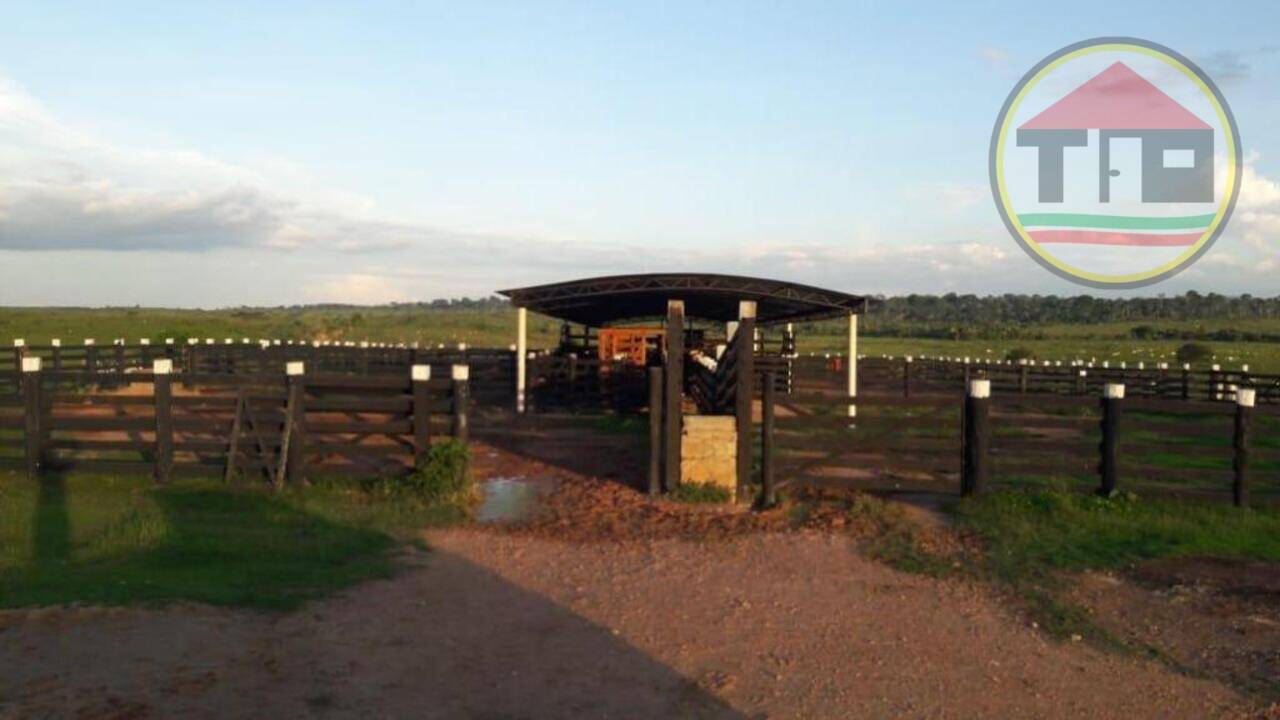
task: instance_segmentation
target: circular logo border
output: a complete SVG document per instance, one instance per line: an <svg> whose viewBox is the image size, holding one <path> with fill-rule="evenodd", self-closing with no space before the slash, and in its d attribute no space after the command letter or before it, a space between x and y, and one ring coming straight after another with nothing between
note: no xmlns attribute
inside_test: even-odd
<svg viewBox="0 0 1280 720"><path fill-rule="evenodd" d="M1024 74L1006 99L995 122L989 152L989 181L997 208L1006 227L1025 252L1041 265L1058 276L1078 284L1100 289L1123 289L1143 287L1163 281L1185 270L1209 250L1221 234L1234 210L1239 193L1243 170L1240 136L1233 113L1218 87L1201 68L1180 53L1157 43L1133 37L1100 37L1074 43L1049 55ZM1046 70L1067 60L1069 56L1111 48L1104 46L1120 46L1114 49L1138 48L1141 53L1164 55L1161 59L1190 74L1212 98L1230 134L1228 139L1231 190L1224 200L1210 229L1190 250L1169 263L1149 272L1120 276L1115 280L1098 279L1108 276L1082 271L1074 272L1063 263L1050 259L1012 215L1006 196L1001 165L1006 126L1023 94Z"/></svg>

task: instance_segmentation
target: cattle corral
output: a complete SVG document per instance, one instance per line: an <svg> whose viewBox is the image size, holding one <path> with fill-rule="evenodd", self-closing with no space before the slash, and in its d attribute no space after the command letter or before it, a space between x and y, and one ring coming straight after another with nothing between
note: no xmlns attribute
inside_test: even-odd
<svg viewBox="0 0 1280 720"><path fill-rule="evenodd" d="M1280 697L1266 653L1280 641L1267 627L1248 636L1252 654L1205 661L1203 650L1238 646L1237 627L1275 616L1269 604L1212 587L1198 596L1212 622L1113 580L1085 578L1091 618L1062 613L1064 591L1044 578L1187 552L1258 558L1257 567L1199 563L1195 581L1267 588L1280 486L1278 377L1240 367L1172 367L1080 359L1019 361L858 353L850 317L850 352L799 353L796 333L767 302L772 291L798 307L787 288L731 282L733 292L765 292L747 303L649 302L667 315L620 327L645 347L600 341L602 328L572 322L561 328L559 345L490 347L459 344L232 338L145 342L16 344L0 356L0 465L8 467L9 536L0 534L7 606L188 601L285 609L315 602L291 621L308 637L368 628L354 653L371 658L349 676L393 688L367 705L398 714L419 701L498 714L533 707L555 717L585 705L622 709L621 699L673 717L692 707L709 716L739 717L748 707L785 717L797 707L852 716L888 709L870 698L890 691L868 676L827 687L808 678L885 661L935 706L961 712L1051 710L1044 697L1082 697L1042 656L1043 635L1107 649L1117 626L1132 647L1159 647L1191 669L1266 699ZM190 696L220 706L297 714L305 679L326 671L326 653L271 634L235 611L210 610L220 627L235 628L226 658L208 663L222 679ZM1224 688L1066 642L1051 651L1087 670L1091 708L1128 708L1129 676L1165 695L1162 707L1199 708L1211 692L1210 716L1254 704ZM473 506L439 505L403 489L432 450L466 448L484 493L511 486L535 488L532 511L491 521ZM157 696L124 681L159 652L141 616L120 639L88 619L76 648L100 647L131 671L107 672L101 685L169 712L184 712L187 700ZM505 668L509 645L538 635L524 624L548 616L577 647L522 660L523 696L481 692L457 664ZM477 618L442 607L441 588L453 586L453 602L478 591L508 614L500 632L424 631L435 620L460 629ZM977 688L953 659L980 653L986 664L1009 662L1009 646L1019 655L1007 676L1048 689L1045 696ZM240 694L242 670L306 655L272 692ZM396 579L325 596L387 572L385 551L364 523L399 536ZM1185 626L1177 639L1123 623L1134 612L1163 612ZM577 655L595 650L624 658L640 648L624 683ZM701 494L689 464L721 463L727 494ZM690 452L698 415L716 421L722 453ZM203 637L181 604L161 612L172 638ZM58 660L43 656L9 682L33 686ZM450 682L406 683L395 667L432 668ZM263 657L234 638L270 636L275 649ZM15 707L46 708L50 695L33 689ZM636 672L662 689L627 694ZM24 625L12 635L39 644L46 631ZM333 701L336 713L355 712L345 686ZM715 636L708 649L690 651L682 638ZM663 290L709 293L720 280ZM96 707L95 687L77 690L83 707ZM442 516L464 527L428 531ZM602 638L578 618L609 624ZM110 518L82 516L95 500ZM981 637L972 637L971 617L985 617ZM786 666L758 658L788 652ZM404 648L433 648L428 659Z"/></svg>
<svg viewBox="0 0 1280 720"><path fill-rule="evenodd" d="M469 398L495 422L515 404L517 363L513 349L229 339L186 343L130 343L34 346L16 343L0 375L8 389L0 399L0 463L30 469L33 462L56 468L150 473L162 481L177 475L257 474L274 482L305 477L305 473L390 474L410 470L435 437L456 436ZM1244 458L1252 503L1275 504L1280 486L1280 445L1275 438L1280 400L1280 376L1217 368L1117 367L1087 361L995 362L965 358L861 357L857 364L860 416L851 424L842 412L847 402L843 354L792 356L758 354L770 340L759 338L756 358L755 423L760 423L761 384L767 375L776 382L777 438L766 455L757 451L750 477L759 482L766 460L780 487L825 486L884 492L956 493L960 490L963 390L973 378L989 379L992 399L992 488L1066 484L1081 489L1097 486L1101 419L1099 399L1108 384L1124 384L1127 409L1120 438L1121 490L1210 499L1231 499L1236 465ZM529 412L644 412L648 396L644 372L561 351L532 351L528 362ZM684 391L712 411L732 403L733 387L716 386L714 374L692 363ZM1237 394L1240 388L1251 389L1256 403L1249 444L1236 443ZM40 386L39 445L29 442L24 385ZM23 362L41 361L39 373L22 373ZM299 386L297 408L290 410L290 385ZM302 376L287 376L289 364L301 363ZM295 459L291 465L284 441L288 435ZM157 361L172 374L156 376Z"/></svg>

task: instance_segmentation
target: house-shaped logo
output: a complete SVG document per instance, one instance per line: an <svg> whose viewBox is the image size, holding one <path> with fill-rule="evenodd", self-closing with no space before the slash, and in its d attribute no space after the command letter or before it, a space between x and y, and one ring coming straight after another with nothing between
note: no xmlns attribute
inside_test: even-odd
<svg viewBox="0 0 1280 720"><path fill-rule="evenodd" d="M1213 128L1124 64L1117 62L1017 128L1017 145L1040 148L1039 199L1041 203L1063 202L1063 156L1065 148L1088 146L1088 129L1099 130L1099 203L1109 203L1111 179L1122 172L1111 166L1109 149L1113 138L1138 138L1141 142L1141 198L1144 203L1213 201Z"/></svg>
<svg viewBox="0 0 1280 720"><path fill-rule="evenodd" d="M1050 56L1026 74L1006 102L993 132L990 163L993 193L1006 227L1034 259L1059 275L1094 287L1134 287L1157 282L1179 272L1203 254L1222 231L1238 193L1241 168L1238 132L1224 98L1205 73L1174 51L1145 41L1128 38L1107 38L1075 44Z"/></svg>

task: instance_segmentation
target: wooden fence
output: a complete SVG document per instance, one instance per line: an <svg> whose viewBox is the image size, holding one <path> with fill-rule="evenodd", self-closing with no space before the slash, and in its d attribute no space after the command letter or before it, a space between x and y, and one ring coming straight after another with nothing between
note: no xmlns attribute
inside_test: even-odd
<svg viewBox="0 0 1280 720"><path fill-rule="evenodd" d="M1128 396L1174 400L1200 400L1233 403L1239 386L1256 390L1258 404L1280 404L1280 375L1250 373L1247 367L1233 370L1212 366L1206 369L1174 368L1159 366L1127 366L1092 363L1017 363L960 359L864 357L857 362L860 387L905 395L953 392L969 379L981 377L992 381L993 392L1003 393L1096 396L1106 384L1126 384ZM838 371L845 358L807 356L796 360L798 371L811 375L827 371Z"/></svg>
<svg viewBox="0 0 1280 720"><path fill-rule="evenodd" d="M365 476L407 472L425 456L434 440L448 436L466 442L470 385L468 366L455 365L443 379L434 379L429 366L418 366L400 376L311 373L303 362L293 361L276 373L173 373L169 359L156 360L151 371L130 373L127 385L116 388L79 386L83 372L45 370L41 359L26 357L17 395L0 396L0 466L23 469L29 474L64 471L151 473L161 483L176 475L259 476L275 485L306 480L307 475L350 474Z"/></svg>
<svg viewBox="0 0 1280 720"><path fill-rule="evenodd" d="M87 339L83 344L14 345L10 352L0 352L0 394L15 394L20 386L22 357L41 357L43 368L71 386L121 387L131 380L131 375L149 371L157 358L171 361L175 371L185 377L180 381L188 388L195 376L232 375L270 375L289 362L303 361L312 373L369 376L406 376L414 365L429 365L435 377L446 377L454 365L468 365L475 390L475 402L487 405L506 405L514 402L515 359L513 350L489 348L471 348L465 345L435 348L363 343L252 341L245 339L204 340L197 342L152 344L144 340L131 345L120 341L101 345Z"/></svg>
<svg viewBox="0 0 1280 720"><path fill-rule="evenodd" d="M1111 452L1114 488L1146 494L1234 501L1241 468L1250 503L1262 505L1280 505L1280 405L1257 402L1260 395L1232 391L1233 400L1167 398L1139 393L1116 401L1122 410L1105 432L1104 387L1085 394L1019 393L1016 386L990 381L986 406L987 437L981 453L965 445L964 384L962 376L945 391L903 391L900 383L865 382L860 385L857 420L844 417L843 374L823 368L800 375L797 392L778 399L776 471L783 483L811 486L839 486L876 490L957 493L971 476L964 471L978 457L984 458L977 487L1068 486L1093 490L1103 485L1104 448ZM1256 405L1241 419L1243 399L1252 399Z"/></svg>

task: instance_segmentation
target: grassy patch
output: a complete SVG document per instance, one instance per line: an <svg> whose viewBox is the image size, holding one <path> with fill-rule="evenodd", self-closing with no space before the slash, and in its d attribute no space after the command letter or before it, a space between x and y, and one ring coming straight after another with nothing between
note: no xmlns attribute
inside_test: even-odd
<svg viewBox="0 0 1280 720"><path fill-rule="evenodd" d="M370 578L387 576L394 570L390 551L419 528L456 521L466 516L465 507L451 501L370 493L358 482L332 479L273 495L257 488L236 488L209 481L190 481L157 488L149 479L85 475L49 478L33 483L14 474L0 474L0 608L72 603L116 605L144 602L190 601L283 610Z"/></svg>
<svg viewBox="0 0 1280 720"><path fill-rule="evenodd" d="M647 416L632 414L606 414L582 418L577 421L585 428L601 434L616 435L646 435L649 431L649 422Z"/></svg>
<svg viewBox="0 0 1280 720"><path fill-rule="evenodd" d="M1280 562L1280 511L1242 511L1229 506L1169 500L1149 500L1126 495L1111 499L1050 489L1031 492L998 493L961 502L955 511L959 523L982 539L985 551L974 562L976 571L1006 586L1026 603L1034 619L1055 637L1078 635L1110 643L1111 639L1092 625L1085 611L1064 599L1063 571L1122 568L1144 560L1166 557L1212 556Z"/></svg>
<svg viewBox="0 0 1280 720"><path fill-rule="evenodd" d="M729 489L710 483L682 483L666 495L667 499L677 502L689 504L728 503L732 498L732 493Z"/></svg>
<svg viewBox="0 0 1280 720"><path fill-rule="evenodd" d="M859 495L853 501L849 509L850 518L867 531L867 539L863 541L864 551L871 557L902 571L939 577L949 574L956 568L952 560L932 552L926 546L919 527L906 516L904 509L900 504L885 501L870 495Z"/></svg>

